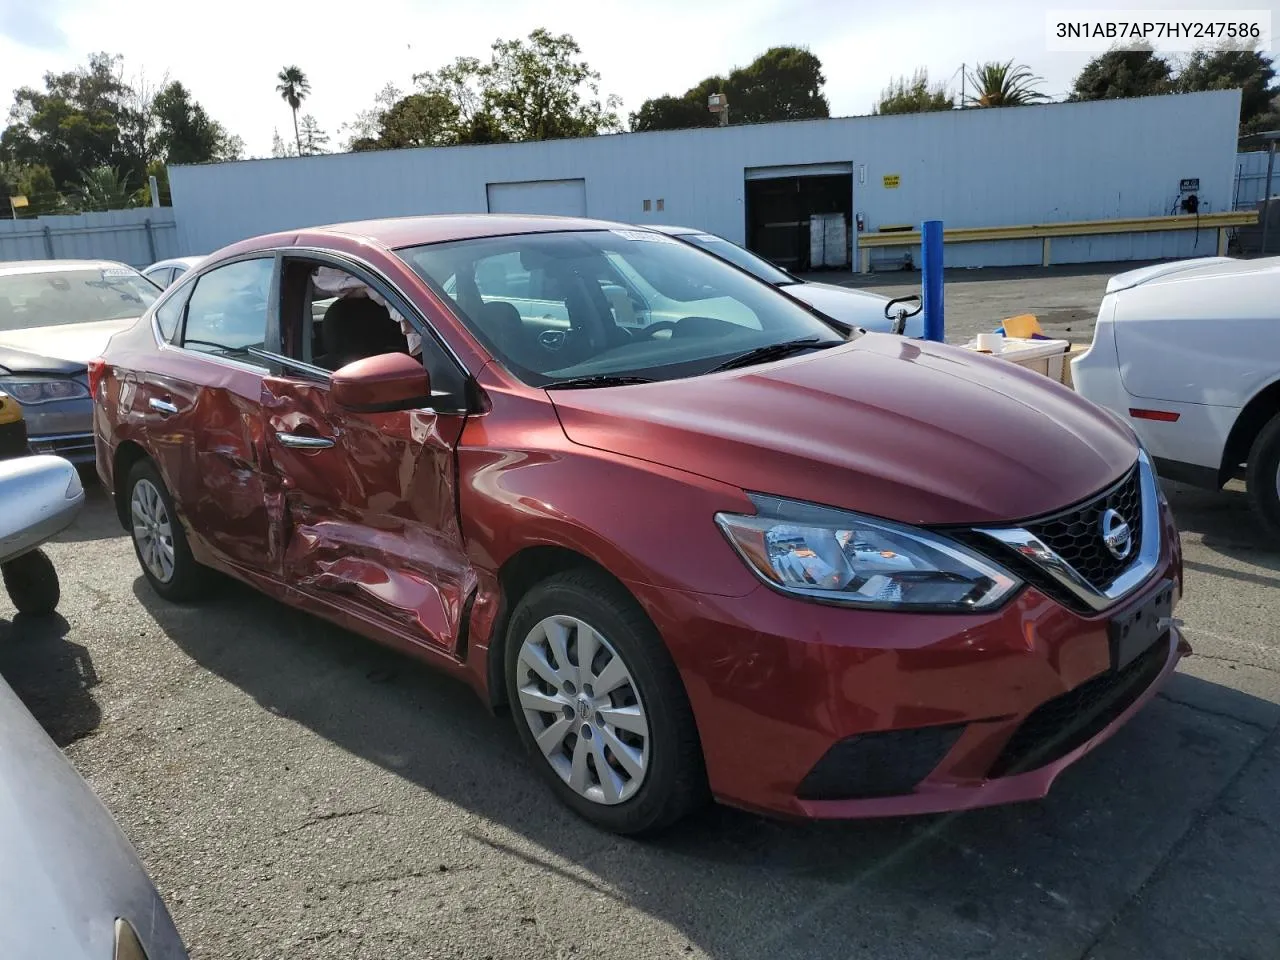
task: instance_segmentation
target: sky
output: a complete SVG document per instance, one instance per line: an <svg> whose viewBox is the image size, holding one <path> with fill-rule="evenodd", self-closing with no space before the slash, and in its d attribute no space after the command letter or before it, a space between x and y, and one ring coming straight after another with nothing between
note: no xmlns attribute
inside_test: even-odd
<svg viewBox="0 0 1280 960"><path fill-rule="evenodd" d="M771 45L791 44L809 47L823 63L831 112L837 116L869 114L880 92L895 77L926 67L931 80L958 87L961 64L1015 58L1044 78L1043 91L1059 100L1089 55L1048 51L1045 15L1048 10L1107 8L1106 0L989 0L966 4L948 0L547 0L366 0L359 4L329 0L220 0L216 4L136 5L136 14L118 0L0 0L0 98L22 85L39 85L44 72L71 69L97 50L124 55L126 76L156 84L166 76L183 82L214 118L245 140L247 156L269 156L274 130L290 139L293 126L289 109L274 91L279 69L296 63L309 77L312 91L304 106L339 145L341 125L371 105L375 94L389 81L408 91L413 73L436 68L462 54L486 58L492 40L520 37L539 26L576 37L589 64L601 74L601 93L621 96L623 120L647 98L685 90L707 76L745 64ZM1126 0L1126 9L1269 9L1279 31L1278 0L1198 0Z"/></svg>

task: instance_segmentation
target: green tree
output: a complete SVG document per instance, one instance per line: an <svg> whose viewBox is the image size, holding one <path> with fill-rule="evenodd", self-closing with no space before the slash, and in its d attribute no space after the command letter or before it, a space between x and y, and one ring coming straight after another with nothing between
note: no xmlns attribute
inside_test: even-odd
<svg viewBox="0 0 1280 960"><path fill-rule="evenodd" d="M278 73L276 91L291 108L297 152L302 154L302 143L298 123L298 111L303 101L310 95L310 84L302 70L294 64L284 68Z"/></svg>
<svg viewBox="0 0 1280 960"><path fill-rule="evenodd" d="M1091 59L1075 78L1068 99L1072 101L1086 101L1147 96L1168 93L1173 89L1172 70L1168 61L1158 55L1148 46L1138 50L1111 50Z"/></svg>
<svg viewBox="0 0 1280 960"><path fill-rule="evenodd" d="M1242 132L1258 127L1258 121L1270 113L1273 101L1280 92L1275 83L1276 75L1272 59L1262 52L1225 46L1210 50L1196 50L1182 64L1174 84L1178 92L1193 92L1213 90L1240 89L1242 94L1240 120ZM1265 122L1259 129L1267 129Z"/></svg>
<svg viewBox="0 0 1280 960"><path fill-rule="evenodd" d="M570 34L554 35L539 27L525 39L494 41L491 60L479 72L482 108L493 117L495 127L512 141L551 139L590 136L619 129L620 125L616 110L621 101L613 96L599 100L599 76L580 55L580 47Z"/></svg>
<svg viewBox="0 0 1280 960"><path fill-rule="evenodd" d="M890 83L883 91L873 112L881 115L917 113L949 110L954 107L954 100L943 85L933 86L929 84L927 70L922 68L915 71L911 79L900 77Z"/></svg>
<svg viewBox="0 0 1280 960"><path fill-rule="evenodd" d="M28 204L26 208L19 211L19 216L37 216L58 213L66 207L66 201L59 191L49 168L43 165L25 166L6 161L0 163L0 217L11 217L11 207L7 201L7 197L22 196L27 198Z"/></svg>
<svg viewBox="0 0 1280 960"><path fill-rule="evenodd" d="M123 209L134 205L133 191L130 186L130 178L127 172L107 166L101 166L80 172L80 182L76 188L72 202L80 211L84 212Z"/></svg>
<svg viewBox="0 0 1280 960"><path fill-rule="evenodd" d="M631 113L629 120L630 129L634 131L685 129L712 126L717 121L708 109L705 100L699 104L686 96L681 97L666 95L644 101L638 111Z"/></svg>
<svg viewBox="0 0 1280 960"><path fill-rule="evenodd" d="M825 82L820 60L808 50L800 47L781 46L768 49L747 66L730 72L725 89L733 122L750 123L829 117L829 104L821 90Z"/></svg>
<svg viewBox="0 0 1280 960"><path fill-rule="evenodd" d="M273 139L271 155L275 158L281 158L299 155L295 146L284 141L277 129L273 128Z"/></svg>
<svg viewBox="0 0 1280 960"><path fill-rule="evenodd" d="M544 29L536 29L524 39L494 41L489 62L463 56L436 70L414 75L417 91L404 97L392 84L382 88L372 109L359 113L354 122L343 127L350 132L347 145L352 151L472 143L489 143L588 136L619 129L616 97L599 98L599 75L582 59L579 46L570 35L553 35Z"/></svg>
<svg viewBox="0 0 1280 960"><path fill-rule="evenodd" d="M79 180L79 170L105 166L119 169L138 179L145 169L146 159L139 142L143 138L138 134L148 121L133 107L134 93L119 75L122 58L102 53L92 55L86 65L61 74L45 73L43 90L24 86L15 92L8 125L0 137L0 154L22 166L47 166L59 188L73 187Z"/></svg>
<svg viewBox="0 0 1280 960"><path fill-rule="evenodd" d="M402 96L402 92L394 83L388 83L375 95L373 107L358 113L353 121L341 125L340 130L345 136L344 148L349 151L356 151L380 149L378 140L386 113Z"/></svg>
<svg viewBox="0 0 1280 960"><path fill-rule="evenodd" d="M192 99L188 90L180 82L172 82L163 88L154 98L152 109L157 125L154 143L157 155L172 164L192 164L237 158L242 148L239 138L233 137L216 121L212 120L202 106Z"/></svg>
<svg viewBox="0 0 1280 960"><path fill-rule="evenodd" d="M302 149L302 155L315 155L325 153L330 137L320 126L314 115L307 114L302 119L300 128Z"/></svg>
<svg viewBox="0 0 1280 960"><path fill-rule="evenodd" d="M691 128L716 125L719 121L706 107L709 94L722 93L728 98L731 123L751 123L829 117L829 105L822 90L825 81L820 60L807 49L796 47L775 47L766 51L745 67L734 68L727 77L716 75L708 77L678 97L669 95L647 100L630 117L630 129L637 131Z"/></svg>
<svg viewBox="0 0 1280 960"><path fill-rule="evenodd" d="M990 107L1015 106L1044 102L1050 98L1037 88L1044 81L1038 76L1033 74L1029 67L1009 61L1002 63L990 62L977 65L973 71L966 73L966 79L975 92L966 95L966 103L973 106Z"/></svg>
<svg viewBox="0 0 1280 960"><path fill-rule="evenodd" d="M384 114L377 140L379 149L446 145L459 142L460 136L459 124L460 112L456 103L439 93L415 93L400 99Z"/></svg>

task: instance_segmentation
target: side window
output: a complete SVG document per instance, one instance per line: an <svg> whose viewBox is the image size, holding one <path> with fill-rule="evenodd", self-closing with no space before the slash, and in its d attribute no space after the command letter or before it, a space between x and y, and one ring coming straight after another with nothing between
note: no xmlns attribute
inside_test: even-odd
<svg viewBox="0 0 1280 960"><path fill-rule="evenodd" d="M180 325L184 308L190 294L190 289L179 292L165 300L156 310L155 315L156 323L162 337L167 342L171 342Z"/></svg>
<svg viewBox="0 0 1280 960"><path fill-rule="evenodd" d="M198 278L189 299L182 341L185 349L229 358L262 366L261 362L245 351L248 346L264 347L266 333L268 306L274 263L273 258L259 258L233 263L213 270Z"/></svg>

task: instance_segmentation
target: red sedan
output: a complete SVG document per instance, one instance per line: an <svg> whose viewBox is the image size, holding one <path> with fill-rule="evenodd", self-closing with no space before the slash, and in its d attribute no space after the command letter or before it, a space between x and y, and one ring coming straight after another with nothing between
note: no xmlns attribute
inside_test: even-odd
<svg viewBox="0 0 1280 960"><path fill-rule="evenodd" d="M1046 377L956 348L846 328L723 261L655 232L597 221L476 215L375 221L296 231L244 241L205 259L90 365L98 466L153 589L172 601L194 598L211 567L287 602L418 656L467 681L493 708L509 704L519 733L554 792L579 814L612 831L641 834L670 824L709 796L760 812L829 818L932 812L1040 797L1063 769L1116 730L1148 700L1188 650L1171 617L1183 587L1179 539L1149 459L1127 427Z"/></svg>

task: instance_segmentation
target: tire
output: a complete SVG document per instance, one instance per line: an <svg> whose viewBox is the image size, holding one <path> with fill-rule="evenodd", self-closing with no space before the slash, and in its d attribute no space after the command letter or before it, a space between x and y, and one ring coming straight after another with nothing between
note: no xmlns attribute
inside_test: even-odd
<svg viewBox="0 0 1280 960"><path fill-rule="evenodd" d="M60 600L60 584L55 567L43 550L35 549L0 566L5 587L15 608L20 613L32 616L48 616L54 613Z"/></svg>
<svg viewBox="0 0 1280 960"><path fill-rule="evenodd" d="M1280 450L1280 414L1276 414L1260 431L1250 450L1246 467L1246 490L1251 506L1271 541L1280 543Z"/></svg>
<svg viewBox="0 0 1280 960"><path fill-rule="evenodd" d="M131 537L143 574L151 586L162 598L175 602L185 602L197 599L205 593L209 571L195 560L190 550L183 527L177 516L170 493L153 462L143 458L130 469L126 485Z"/></svg>
<svg viewBox="0 0 1280 960"><path fill-rule="evenodd" d="M537 769L560 800L581 817L610 832L633 836L659 833L703 804L708 796L703 759L693 715L681 679L658 632L633 597L608 575L587 568L559 573L533 586L514 609L505 636L505 675L511 711L517 730ZM596 653L586 673L575 660L581 643L592 643ZM567 666L558 668L554 651L558 639ZM605 691L593 687L613 683L625 674L626 681ZM531 667L540 651L544 659L537 671ZM546 753L539 745L538 733L551 747ZM600 757L608 776L600 774ZM529 710L531 704L548 710Z"/></svg>

